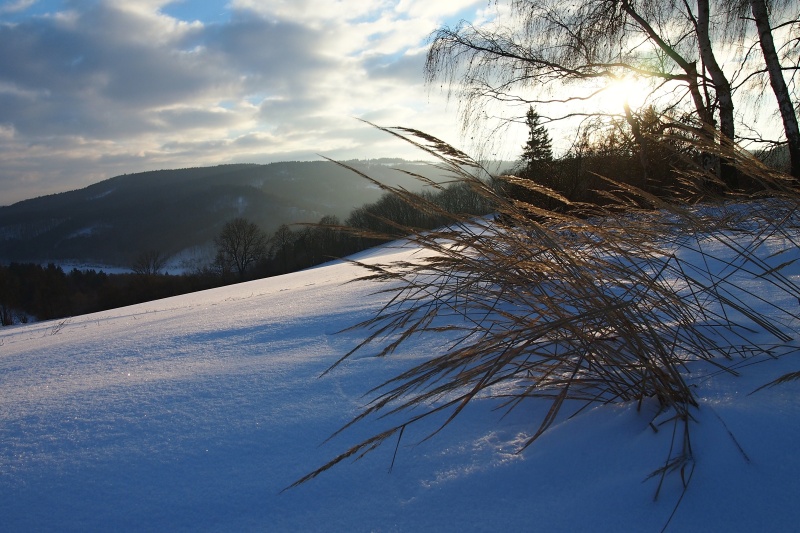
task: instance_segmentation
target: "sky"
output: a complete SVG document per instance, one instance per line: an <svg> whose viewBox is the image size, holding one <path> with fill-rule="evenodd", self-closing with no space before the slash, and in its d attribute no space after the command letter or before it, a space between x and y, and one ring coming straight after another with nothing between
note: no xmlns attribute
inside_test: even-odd
<svg viewBox="0 0 800 533"><path fill-rule="evenodd" d="M485 0L131 0L0 0L0 206L38 196L80 188L117 175L149 170L206 166L230 163L264 163L280 161L393 157L420 158L423 154L358 120L365 120L383 126L410 126L442 139L481 159L516 160L527 136L523 125L513 125L488 139L463 132L457 101L448 99L443 83L425 84L423 69L430 36L435 29L467 20L478 25L503 19L505 4ZM780 137L775 102L766 86L754 92L746 86L736 108L741 132L746 136L753 126L768 138ZM649 93L643 87L629 83L627 91L612 89L590 105L622 113L621 96ZM576 129L560 123L549 129L557 151L568 148ZM741 57L733 55L724 66L734 78L741 67ZM513 109L511 115L524 118L525 110ZM495 108L491 114L508 115Z"/></svg>
<svg viewBox="0 0 800 533"><path fill-rule="evenodd" d="M429 33L444 24L456 24L460 19L480 20L492 6L485 0L337 0L333 1L303 0L0 0L0 177L0 205L8 205L24 199L79 188L116 175L156 169L271 161L419 156L357 119L384 125L415 127L457 145L461 141L457 108L442 91L426 86L422 74Z"/></svg>

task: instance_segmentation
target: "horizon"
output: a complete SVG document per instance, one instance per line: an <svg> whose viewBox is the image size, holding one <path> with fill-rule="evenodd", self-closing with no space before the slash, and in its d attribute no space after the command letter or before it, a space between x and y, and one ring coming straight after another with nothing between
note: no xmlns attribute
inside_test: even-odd
<svg viewBox="0 0 800 533"><path fill-rule="evenodd" d="M510 105L494 102L474 124L464 124L457 82L425 82L424 68L432 31L467 20L487 29L513 21L507 3L470 0L434 3L417 0L342 0L321 6L309 0L287 2L156 0L70 2L66 0L0 0L0 131L0 205L73 190L125 173L241 163L264 164L283 161L396 157L413 160L420 151L369 125L410 127L436 137L482 160L516 160L526 139L524 117L529 104L524 98ZM671 90L654 90L645 100L643 79L621 78L604 85L593 82L572 88L587 102L543 98L535 106L552 121L546 124L556 153L563 154L573 145L582 119L599 114L622 117L624 105L670 104ZM737 106L737 120L761 133L760 139L782 139L775 98L749 85L740 87L746 106ZM728 70L739 71L742 60L728 49L721 62ZM759 144L757 139L741 138L743 142Z"/></svg>
<svg viewBox="0 0 800 533"><path fill-rule="evenodd" d="M273 161L265 163L235 162L176 168L160 168L131 172L125 172L105 177L99 180L84 184L78 187L57 191L20 199L9 204L0 204L0 209L13 206L20 203L82 190L109 180L125 176L131 176L155 172L165 172L194 169L209 168L228 166L266 166L274 164L295 163L324 163L329 161L322 159L311 159L309 160L285 160ZM361 162L365 163L387 161L394 161L406 163L434 164L435 162L422 159L410 159L395 157L370 157L368 158L353 158L340 160L340 162L346 163ZM484 163L502 166L515 162L510 160L491 160Z"/></svg>
<svg viewBox="0 0 800 533"><path fill-rule="evenodd" d="M6 50L0 71L0 151L2 206L45 195L78 189L115 175L161 169L209 166L247 161L257 163L318 160L323 155L337 160L390 157L413 158L413 150L358 120L416 127L457 145L460 138L458 120L441 92L424 87L423 70L428 35L439 26L483 17L488 10L482 0L462 0L434 5L417 0L390 2L345 0L322 8L307 1L258 3L242 0L224 2L143 0L121 4L107 0L76 3L59 0L0 1L0 41Z"/></svg>

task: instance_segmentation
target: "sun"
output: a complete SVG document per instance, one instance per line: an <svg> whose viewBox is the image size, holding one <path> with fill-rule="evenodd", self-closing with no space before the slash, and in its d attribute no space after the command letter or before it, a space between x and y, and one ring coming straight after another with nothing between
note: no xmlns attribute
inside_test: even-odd
<svg viewBox="0 0 800 533"><path fill-rule="evenodd" d="M610 83L606 85L599 97L603 110L610 113L623 113L626 104L633 110L637 110L644 105L651 90L648 84L640 78L629 76L614 79Z"/></svg>

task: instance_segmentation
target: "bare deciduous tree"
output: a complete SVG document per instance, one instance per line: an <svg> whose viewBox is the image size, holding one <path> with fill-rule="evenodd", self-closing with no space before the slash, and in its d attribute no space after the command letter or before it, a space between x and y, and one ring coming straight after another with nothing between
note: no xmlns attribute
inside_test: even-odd
<svg viewBox="0 0 800 533"><path fill-rule="evenodd" d="M146 250L139 254L131 267L134 273L142 275L156 275L165 267L166 263L167 257L157 250Z"/></svg>
<svg viewBox="0 0 800 533"><path fill-rule="evenodd" d="M581 0L575 3L556 0L509 0L510 16L491 25L480 26L464 22L455 27L442 27L434 33L425 68L428 83L440 81L451 91L457 90L464 128L476 125L486 116L491 101L507 105L558 105L561 111L543 117L550 121L579 116L610 116L609 112L578 110L561 104L587 102L612 87L615 80L629 76L650 81L649 101L658 96L660 108L691 116L696 124L695 134L724 142L736 141L734 105L735 90L718 59L729 52L720 36L726 26L717 22L730 6L707 0L636 1L630 0ZM769 29L764 0L738 0L750 8L760 28ZM777 84L781 111L785 124L796 118L787 92ZM722 159L720 177L730 186L736 186L736 176L732 166ZM775 53L769 71L777 81L782 69ZM762 47L770 47L771 32L760 30L759 37ZM622 115L635 131L635 117L627 108ZM786 128L791 147L795 129L789 124ZM713 161L709 159L706 166L711 169ZM523 121L522 116L510 120Z"/></svg>
<svg viewBox="0 0 800 533"><path fill-rule="evenodd" d="M240 217L227 222L215 242L218 249L218 260L222 261L224 266L228 266L234 269L243 281L247 269L265 255L267 250L267 238L265 234L255 223Z"/></svg>
<svg viewBox="0 0 800 533"><path fill-rule="evenodd" d="M795 5L789 0L717 0L716 5L720 12L727 15L720 38L737 50L749 50L741 59L746 65L740 86L756 80L762 80L765 75L776 99L789 154L791 174L797 179L800 175L800 137L795 106L798 102L789 87L794 86L795 78L800 70L800 61L797 53L800 40L790 32L800 30L800 12L789 12L788 18L785 8ZM754 48L760 48L762 61L753 60ZM773 23L772 17L779 18L783 22ZM759 134L757 140L765 140Z"/></svg>
<svg viewBox="0 0 800 533"><path fill-rule="evenodd" d="M758 31L759 41L769 76L771 86L776 97L788 144L790 158L791 174L795 179L800 179L800 131L797 118L785 80L783 76L782 68L775 45L769 18L769 12L766 0L749 0L750 8Z"/></svg>
<svg viewBox="0 0 800 533"><path fill-rule="evenodd" d="M270 254L278 261L283 272L287 272L289 268L289 256L296 238L295 234L287 224L281 224L270 239Z"/></svg>
<svg viewBox="0 0 800 533"><path fill-rule="evenodd" d="M702 93L696 60L687 57L696 47L687 45L687 36L693 34L686 17L676 17L673 3L646 2L635 5L631 1L585 0L577 4L548 0L511 0L512 19L502 26L486 28L463 23L455 28L443 27L436 32L426 61L426 73L429 83L442 78L453 89L461 81L464 118L469 123L482 109L481 104L488 98L512 103L543 104L588 100L603 92L604 88L589 93L575 82L600 81L612 82L628 74L651 79L655 85L682 86L682 96L688 91L698 117L703 124L712 122L707 102ZM545 99L537 89L567 89L565 98Z"/></svg>

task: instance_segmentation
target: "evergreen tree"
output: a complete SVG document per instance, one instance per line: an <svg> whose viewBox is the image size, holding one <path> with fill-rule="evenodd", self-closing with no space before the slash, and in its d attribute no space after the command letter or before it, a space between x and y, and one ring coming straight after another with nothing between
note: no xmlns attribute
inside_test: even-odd
<svg viewBox="0 0 800 533"><path fill-rule="evenodd" d="M532 106L528 110L526 116L526 124L528 128L528 139L522 148L521 162L516 173L518 177L534 182L539 185L558 190L558 184L555 180L551 139L547 130L540 122L540 117ZM511 183L504 186L504 193L508 198L542 207L553 209L559 208L553 202L552 198L530 189L524 185Z"/></svg>
<svg viewBox="0 0 800 533"><path fill-rule="evenodd" d="M547 130L544 126L540 124L540 117L531 105L526 116L526 123L529 129L528 141L523 147L523 152L521 158L525 166L526 174L532 174L539 167L541 163L550 163L553 159L551 140Z"/></svg>

